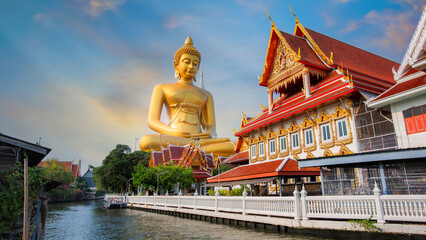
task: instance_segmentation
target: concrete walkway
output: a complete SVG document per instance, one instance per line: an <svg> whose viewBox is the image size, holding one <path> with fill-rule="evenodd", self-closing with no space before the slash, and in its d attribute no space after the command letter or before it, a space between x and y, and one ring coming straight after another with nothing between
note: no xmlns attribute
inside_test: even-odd
<svg viewBox="0 0 426 240"><path fill-rule="evenodd" d="M348 233L356 233L354 238L360 238L365 235L371 237L377 235L376 239L390 239L387 237L406 239L426 239L426 224L401 224L395 223L373 224L381 230L373 229L365 229L359 224L346 221L319 220L311 219L307 221L300 221L289 218L274 217L250 215L245 215L223 212L219 212L181 208L180 209L168 207L133 204L129 204L130 208L175 216L192 219L243 227L262 229L275 232L304 233L320 236L329 236L333 237L342 236L348 237Z"/></svg>

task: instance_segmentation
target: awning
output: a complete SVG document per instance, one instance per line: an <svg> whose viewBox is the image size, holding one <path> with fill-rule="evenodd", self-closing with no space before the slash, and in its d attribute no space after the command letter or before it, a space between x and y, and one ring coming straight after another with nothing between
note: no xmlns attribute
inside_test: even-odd
<svg viewBox="0 0 426 240"><path fill-rule="evenodd" d="M375 162L386 161L394 161L416 159L424 159L426 156L426 148L413 148L411 149L402 149L382 151L373 152L359 153L349 155L345 155L326 157L298 160L299 167L319 167L350 164L355 164Z"/></svg>
<svg viewBox="0 0 426 240"><path fill-rule="evenodd" d="M269 182L275 179L277 179L277 177L268 177L270 178L265 178L251 179L234 181L224 182L209 183L204 186L208 187L225 186L244 185L254 184L261 183Z"/></svg>

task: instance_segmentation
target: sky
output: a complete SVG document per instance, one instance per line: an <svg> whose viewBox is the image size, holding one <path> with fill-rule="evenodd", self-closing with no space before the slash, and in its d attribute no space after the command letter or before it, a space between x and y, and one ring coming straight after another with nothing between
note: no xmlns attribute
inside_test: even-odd
<svg viewBox="0 0 426 240"><path fill-rule="evenodd" d="M181 47L189 34L192 38L195 46L201 53L201 65L205 87L214 97L218 137L228 137L234 141L233 128L238 129L243 113L249 116L257 115L261 110L261 104L267 105L266 89L258 85L258 77L262 72L271 28L271 24L265 13L265 7L279 30L293 34L296 20L289 9L289 5L305 27L397 62L401 62L421 15L423 0L319 0L262 0L173 1L145 0L70 0L66 1L48 0L16 0L0 2L0 133L35 143L40 141L41 145L53 149L47 157L65 161L82 160L82 174L86 171L88 165L99 166L105 157L118 144L125 144L134 149L141 136L154 133L147 125L147 114L152 90L156 84L174 82L173 58L175 51Z"/></svg>

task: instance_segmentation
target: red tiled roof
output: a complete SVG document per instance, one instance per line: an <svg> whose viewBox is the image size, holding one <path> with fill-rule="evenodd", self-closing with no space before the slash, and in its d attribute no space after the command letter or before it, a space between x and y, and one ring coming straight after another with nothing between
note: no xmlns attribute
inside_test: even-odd
<svg viewBox="0 0 426 240"><path fill-rule="evenodd" d="M309 63L318 67L325 69L331 69L325 65L318 57L309 45L305 38L286 33L281 31L281 33L287 42L296 54L299 50L300 48L300 57L301 57L299 61Z"/></svg>
<svg viewBox="0 0 426 240"><path fill-rule="evenodd" d="M198 169L199 170L195 170L195 168L193 172L193 177L199 179L205 179L211 177L211 173L210 175L207 171Z"/></svg>
<svg viewBox="0 0 426 240"><path fill-rule="evenodd" d="M418 87L426 85L426 76L422 76L417 78L410 80L402 82L399 82L388 90L374 99L372 102L377 102L378 100L386 98L396 94L402 93Z"/></svg>
<svg viewBox="0 0 426 240"><path fill-rule="evenodd" d="M76 177L80 176L80 172L77 164L72 164L72 172L74 177Z"/></svg>
<svg viewBox="0 0 426 240"><path fill-rule="evenodd" d="M297 113L316 106L320 104L337 98L355 91L346 80L344 80L342 76L337 73L337 71L333 71L331 74L312 87L310 98L306 98L302 91L290 97L285 98L281 101L275 102L271 115L267 108L257 117L235 133L235 136L239 136L244 133L246 133L265 125L283 119L291 117Z"/></svg>
<svg viewBox="0 0 426 240"><path fill-rule="evenodd" d="M74 172L72 170L73 165L71 161L58 161L58 164L62 165L66 171ZM43 161L41 162L36 166L42 167L46 167L48 166L48 162L47 161ZM75 166L77 166L76 164Z"/></svg>
<svg viewBox="0 0 426 240"><path fill-rule="evenodd" d="M170 153L169 149L166 148L162 148L162 152L163 162L165 163L170 161Z"/></svg>
<svg viewBox="0 0 426 240"><path fill-rule="evenodd" d="M153 166L157 166L163 163L163 155L161 151L152 151L151 154L151 159L150 163L151 162Z"/></svg>
<svg viewBox="0 0 426 240"><path fill-rule="evenodd" d="M348 44L327 36L307 28L305 28L309 34L325 55L330 56L331 52L333 52L333 65L339 66L344 68L348 68L351 74L351 70L382 80L382 84L388 85L389 84L393 85L395 82L392 71L392 67L398 68L400 64L366 51Z"/></svg>
<svg viewBox="0 0 426 240"><path fill-rule="evenodd" d="M215 168L215 164L213 156L213 154L207 154L206 157L206 161L209 168Z"/></svg>
<svg viewBox="0 0 426 240"><path fill-rule="evenodd" d="M169 145L170 155L170 159L172 160L176 160L181 158L184 148L184 146Z"/></svg>
<svg viewBox="0 0 426 240"><path fill-rule="evenodd" d="M248 161L249 159L249 152L248 150L246 151L240 152L233 155L226 159L223 163L229 164L234 163L236 163L244 161Z"/></svg>
<svg viewBox="0 0 426 240"><path fill-rule="evenodd" d="M268 161L257 163L245 165L241 165L228 171L221 174L208 179L208 183L215 183L219 181L218 176L220 176L220 182L226 182L240 180L244 180L261 178L279 176L320 176L320 169L317 167L308 167L299 169L297 160L287 159L280 159L278 160ZM278 168L282 165L280 164L284 164L281 169Z"/></svg>

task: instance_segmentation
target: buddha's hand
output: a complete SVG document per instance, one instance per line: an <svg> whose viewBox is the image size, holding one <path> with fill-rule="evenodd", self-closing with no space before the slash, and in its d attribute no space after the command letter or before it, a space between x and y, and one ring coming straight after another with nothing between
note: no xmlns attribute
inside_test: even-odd
<svg viewBox="0 0 426 240"><path fill-rule="evenodd" d="M211 131L207 131L202 133L197 134L193 134L192 133L191 138L198 138L200 139L211 138Z"/></svg>
<svg viewBox="0 0 426 240"><path fill-rule="evenodd" d="M177 129L171 129L169 132L170 135L172 135L180 137L189 138L191 137L191 133L182 131Z"/></svg>

